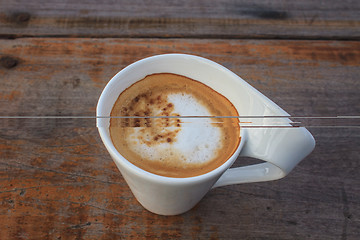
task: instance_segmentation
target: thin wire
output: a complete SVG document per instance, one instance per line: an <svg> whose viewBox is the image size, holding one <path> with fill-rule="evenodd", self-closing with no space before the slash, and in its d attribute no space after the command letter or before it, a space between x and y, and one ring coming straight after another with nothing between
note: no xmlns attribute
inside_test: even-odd
<svg viewBox="0 0 360 240"><path fill-rule="evenodd" d="M253 118L259 118L257 119L266 118L280 118L303 119L360 119L360 116L0 116L0 119L28 119L32 118L37 119L69 119L73 118L84 119L109 118L119 119L148 118L236 118L240 119Z"/></svg>
<svg viewBox="0 0 360 240"><path fill-rule="evenodd" d="M155 118L153 119L168 118L199 119L209 118L220 119L232 118L243 119L274 119L278 118L297 119L317 119L321 120L330 119L345 119L349 120L354 119L360 119L360 116L0 116L0 119L108 119L146 119ZM290 125L283 125L284 123L280 122L266 123L271 125L259 125L250 121L246 122L241 122L240 120L240 125L244 128L294 128L298 127L317 128L351 128L360 129L360 125L315 125L305 124L301 122L289 122ZM185 123L192 123L190 122L182 122Z"/></svg>

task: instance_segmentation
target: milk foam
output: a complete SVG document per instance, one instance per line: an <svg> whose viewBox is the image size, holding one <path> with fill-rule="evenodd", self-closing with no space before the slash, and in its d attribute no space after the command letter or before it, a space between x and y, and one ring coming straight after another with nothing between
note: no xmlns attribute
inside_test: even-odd
<svg viewBox="0 0 360 240"><path fill-rule="evenodd" d="M167 165L189 164L202 164L212 160L218 154L216 154L222 147L222 143L221 139L222 135L221 129L212 124L213 120L209 118L181 118L181 127L171 126L166 127L164 126L157 131L163 131L172 132L177 131L176 138L169 142L162 142L150 145L144 143L141 139L146 139L151 140L154 136L144 135L143 127L134 128L132 133L129 135L127 140L132 150L145 159L152 161L164 161ZM211 115L210 111L193 96L188 93L175 93L167 95L167 102L173 104L174 108L171 115L176 114L183 116L207 116ZM159 109L152 109L154 113Z"/></svg>
<svg viewBox="0 0 360 240"><path fill-rule="evenodd" d="M115 103L111 112L111 116L138 116L142 118L121 119L115 118L110 118L110 134L115 147L123 157L136 166L146 171L163 176L172 177L190 177L200 175L214 170L230 158L240 143L240 128L238 119L182 118L176 116L234 116L238 115L236 108L224 96L202 83L184 76L168 73L160 73L149 75L135 83L121 93ZM170 116L173 118L153 118L149 116Z"/></svg>

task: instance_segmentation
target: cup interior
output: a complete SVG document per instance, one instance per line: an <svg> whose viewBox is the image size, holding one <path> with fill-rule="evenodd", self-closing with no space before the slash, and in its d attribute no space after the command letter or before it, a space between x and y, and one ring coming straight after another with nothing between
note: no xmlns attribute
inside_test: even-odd
<svg viewBox="0 0 360 240"><path fill-rule="evenodd" d="M115 160L122 157L116 150L111 141L109 130L109 118L112 108L120 93L136 82L151 74L158 73L172 73L182 75L201 82L207 85L227 98L236 108L240 116L247 116L282 115L287 116L288 114L234 73L222 66L214 62L201 57L183 54L166 54L147 58L134 63L123 69L111 79L104 89L99 99L97 107L97 126L99 129L102 140L112 156ZM244 134L244 129L241 128L240 134L242 139L236 151L230 159L217 169L213 170L220 171L229 168L236 159L245 141L246 134ZM280 119L287 125L289 119ZM253 119L261 123L265 119Z"/></svg>

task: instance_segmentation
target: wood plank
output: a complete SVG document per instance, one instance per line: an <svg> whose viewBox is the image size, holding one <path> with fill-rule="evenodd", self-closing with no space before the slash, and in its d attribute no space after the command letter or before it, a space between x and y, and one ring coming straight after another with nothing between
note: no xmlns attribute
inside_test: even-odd
<svg viewBox="0 0 360 240"><path fill-rule="evenodd" d="M19 0L15 1L0 1L0 36L7 37L40 36L107 37L176 37L199 38L267 38L306 39L360 39L359 1L338 1L334 0L323 3L309 0L301 1L292 0L288 1L260 1L234 1L230 0L212 1L164 1L146 1L142 0L126 1L112 1L108 0L96 1L60 1L52 0L48 1L40 0L34 1Z"/></svg>
<svg viewBox="0 0 360 240"><path fill-rule="evenodd" d="M360 177L358 173L360 153L360 129L310 129L317 141L317 146L313 153L306 159L286 178L272 182L228 186L212 190L193 210L179 216L163 217L149 213L138 204L105 149L99 137L93 120L74 121L46 120L29 121L25 120L9 121L0 119L0 239L98 239L131 238L228 239L240 238L281 239L356 239L360 234ZM110 78L126 65L145 57L161 53L176 52L196 54L213 60L229 68L277 103L291 114L331 116L336 115L356 115L360 112L359 105L360 43L347 41L203 40L159 39L133 39L24 38L12 40L0 40L0 115L95 115L95 106L102 89ZM253 159L239 159L239 164Z"/></svg>
<svg viewBox="0 0 360 240"><path fill-rule="evenodd" d="M31 39L6 40L0 41L2 47L0 51L1 65L0 73L3 79L0 83L1 95L0 109L3 115L94 115L96 102L103 88L110 78L127 65L139 59L153 55L172 52L190 53L208 58L229 68L293 115L331 116L356 114L360 112L359 99L359 84L358 77L360 73L358 65L360 61L360 42L318 41L263 41L249 40L239 41L203 40L103 39L57 39L45 38ZM9 66L10 59L17 63Z"/></svg>

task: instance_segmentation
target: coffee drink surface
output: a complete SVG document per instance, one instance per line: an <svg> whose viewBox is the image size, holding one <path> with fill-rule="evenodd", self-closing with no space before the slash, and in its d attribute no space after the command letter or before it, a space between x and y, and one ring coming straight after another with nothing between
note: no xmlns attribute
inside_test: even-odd
<svg viewBox="0 0 360 240"><path fill-rule="evenodd" d="M177 178L197 176L214 170L228 160L240 143L240 126L237 118L176 118L180 116L238 116L238 112L229 100L209 87L199 82L183 76L167 73L160 73L147 76L132 85L120 94L111 111L110 128L110 134L114 145L121 155L138 167L144 170L158 175ZM113 118L117 116L137 116L141 117L152 116L151 118ZM168 117L166 118L153 118L158 117Z"/></svg>

